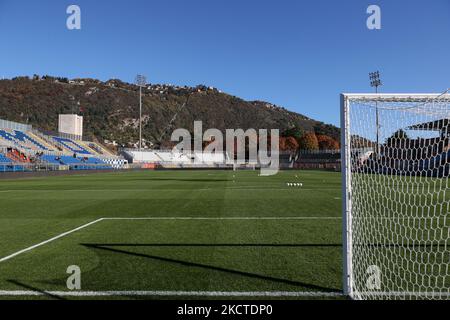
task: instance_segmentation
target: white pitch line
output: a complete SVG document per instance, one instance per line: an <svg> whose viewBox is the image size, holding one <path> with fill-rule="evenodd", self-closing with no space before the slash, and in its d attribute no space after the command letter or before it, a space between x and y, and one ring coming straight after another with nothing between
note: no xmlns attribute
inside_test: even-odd
<svg viewBox="0 0 450 320"><path fill-rule="evenodd" d="M229 190L254 190L252 191L267 190L292 191L292 188L285 188L284 185L281 187L260 187L256 186L244 187L224 187L212 186L209 188L198 188L193 190L186 188L171 188L151 189L152 193L153 192L178 191L188 190L191 191L206 191ZM30 192L34 193L39 192L146 192L150 190L150 189L96 189L91 190L87 189L62 189L58 190L50 189L41 189L37 190L25 189L19 189L15 190L8 190L0 191L0 193L15 192ZM322 188L318 189L310 188L301 188L301 190L308 191L338 190L341 188Z"/></svg>
<svg viewBox="0 0 450 320"><path fill-rule="evenodd" d="M101 218L71 230L63 233L59 235L44 241L29 247L16 252L12 254L2 258L0 258L0 263L8 260L21 254L32 250L38 247L42 246L51 242L58 239L68 235L74 232L78 231L91 225L101 221L105 219Z"/></svg>
<svg viewBox="0 0 450 320"><path fill-rule="evenodd" d="M338 220L343 218L341 217L111 217L102 219L106 220Z"/></svg>
<svg viewBox="0 0 450 320"><path fill-rule="evenodd" d="M340 292L312 292L270 291L250 291L246 292L234 291L41 291L0 291L0 296L43 296L48 295L64 297L100 297L123 296L188 296L197 297L201 296L206 297L337 297L344 296L344 294Z"/></svg>

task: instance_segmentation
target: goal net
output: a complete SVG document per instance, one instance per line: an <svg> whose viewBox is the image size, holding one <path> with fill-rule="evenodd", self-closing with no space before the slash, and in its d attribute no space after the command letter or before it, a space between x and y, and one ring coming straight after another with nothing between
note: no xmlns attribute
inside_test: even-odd
<svg viewBox="0 0 450 320"><path fill-rule="evenodd" d="M344 223L344 289L353 299L450 299L450 285L450 188L449 180L450 170L450 93L438 94L343 94L341 98L342 144Z"/></svg>

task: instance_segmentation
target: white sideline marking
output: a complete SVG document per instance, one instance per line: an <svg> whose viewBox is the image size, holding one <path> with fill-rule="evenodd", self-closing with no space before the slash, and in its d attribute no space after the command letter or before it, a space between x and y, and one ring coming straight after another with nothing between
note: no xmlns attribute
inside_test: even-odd
<svg viewBox="0 0 450 320"><path fill-rule="evenodd" d="M346 296L343 292L307 291L294 292L294 291L224 291L136 291L138 290L130 291L37 291L13 290L9 291L5 290L0 290L0 296L43 296L48 295L64 297L95 297L126 296L195 296L218 297L341 297ZM398 297L421 297L442 298L450 296L448 292L415 292L411 291L405 292L391 291L393 292L360 292L357 294L371 294L375 296Z"/></svg>
<svg viewBox="0 0 450 320"><path fill-rule="evenodd" d="M109 218L104 218L104 220L330 220L343 219L340 217L133 217L111 217Z"/></svg>
<svg viewBox="0 0 450 320"><path fill-rule="evenodd" d="M0 296L43 296L48 295L65 297L93 297L128 296L192 296L215 297L335 297L344 296L344 294L340 292L301 292L279 291L250 291L246 292L234 291L41 291L0 291Z"/></svg>
<svg viewBox="0 0 450 320"><path fill-rule="evenodd" d="M68 235L72 233L87 227L91 225L101 221L105 218L101 218L96 220L76 228L49 239L19 251L7 256L0 259L0 263L8 260L21 254L32 250L36 248L58 239Z"/></svg>
<svg viewBox="0 0 450 320"><path fill-rule="evenodd" d="M85 228L98 222L106 220L332 220L343 219L340 217L139 217L135 218L129 217L104 217L106 218L101 218L71 230L39 243L29 247L16 252L0 259L0 263L6 261L19 255L23 253L27 252L61 238L75 232Z"/></svg>
<svg viewBox="0 0 450 320"><path fill-rule="evenodd" d="M262 190L267 190L292 191L292 188L278 187L268 187L260 186L262 187L255 186L245 187L247 186L239 187L218 187L212 186L209 188L198 188L193 190L185 188L171 188L151 189L157 192L187 190L194 191L216 191L217 189L226 190L253 190L257 191ZM34 193L39 192L147 192L149 189L97 189L93 190L85 189L62 189L58 190L50 189L41 189L37 190L25 189L18 189L16 190L8 190L0 191L0 193L13 192L30 192ZM302 188L302 190L308 191L339 190L341 188L322 188L318 189L310 188Z"/></svg>

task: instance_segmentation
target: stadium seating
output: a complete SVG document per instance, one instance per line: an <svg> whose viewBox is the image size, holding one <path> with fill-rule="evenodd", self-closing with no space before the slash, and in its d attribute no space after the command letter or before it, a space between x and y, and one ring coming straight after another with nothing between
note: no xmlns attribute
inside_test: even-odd
<svg viewBox="0 0 450 320"><path fill-rule="evenodd" d="M68 166L73 170L94 170L109 169L113 168L113 166L98 158L89 157L81 157L83 158L70 156L46 155L43 155L40 159L47 163L54 165L64 165Z"/></svg>
<svg viewBox="0 0 450 320"><path fill-rule="evenodd" d="M201 153L194 153L196 162L208 164L212 164L216 163L220 164L225 163L226 159L225 154L223 153L210 153L205 152Z"/></svg>
<svg viewBox="0 0 450 320"><path fill-rule="evenodd" d="M92 153L88 151L85 147L82 146L78 143L73 140L68 138L56 137L52 137L55 142L60 145L67 150L73 153L83 155L92 155Z"/></svg>
<svg viewBox="0 0 450 320"><path fill-rule="evenodd" d="M160 158L162 162L173 163L187 163L191 162L191 160L189 156L180 152L162 151L158 151L154 153Z"/></svg>
<svg viewBox="0 0 450 320"><path fill-rule="evenodd" d="M108 157L110 156L114 157L114 155L113 153L97 143L93 142L85 141L77 141L78 144L83 147L87 150L92 154L98 156Z"/></svg>
<svg viewBox="0 0 450 320"><path fill-rule="evenodd" d="M58 169L83 170L110 169L122 169L128 161L113 154L108 150L97 143L80 141L58 136L53 136L49 133L32 130L31 126L27 126L16 123L17 127L5 126L0 129L0 146L4 151L0 156L0 172L9 171L15 171L34 170L35 164L42 169L42 165L49 165L58 166Z"/></svg>
<svg viewBox="0 0 450 320"><path fill-rule="evenodd" d="M202 164L207 165L224 164L226 161L226 155L223 153L204 153L198 152L190 154L179 152L174 152L170 150L154 150L138 151L130 150L125 152L129 158L138 163L153 163L182 165L187 164Z"/></svg>
<svg viewBox="0 0 450 320"><path fill-rule="evenodd" d="M43 155L40 159L49 164L58 165L63 165L62 160L61 162L60 157L53 155Z"/></svg>
<svg viewBox="0 0 450 320"><path fill-rule="evenodd" d="M4 155L0 153L0 164L7 164L12 163L12 161Z"/></svg>
<svg viewBox="0 0 450 320"><path fill-rule="evenodd" d="M7 142L2 144L10 146L12 145L20 147L24 149L40 151L42 150L46 151L49 150L42 141L38 141L39 139L31 134L16 130L8 130L0 129L0 136L1 142Z"/></svg>
<svg viewBox="0 0 450 320"><path fill-rule="evenodd" d="M341 154L337 149L336 151L328 151L306 152L301 152L297 154L293 163L293 167L297 169L324 169L331 170L340 171L341 165L340 160Z"/></svg>
<svg viewBox="0 0 450 320"><path fill-rule="evenodd" d="M89 158L82 158L80 159L83 166L84 166L88 169L100 169L98 170L105 169L110 169L113 167L104 161L103 160L98 158L91 157Z"/></svg>
<svg viewBox="0 0 450 320"><path fill-rule="evenodd" d="M22 165L18 164L20 165L15 164L12 160L5 156L4 154L0 153L0 172L14 172L25 171L26 169L26 167Z"/></svg>

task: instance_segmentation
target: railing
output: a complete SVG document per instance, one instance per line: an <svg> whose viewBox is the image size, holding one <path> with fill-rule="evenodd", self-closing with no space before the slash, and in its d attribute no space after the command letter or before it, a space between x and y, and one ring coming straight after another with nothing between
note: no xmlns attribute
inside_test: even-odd
<svg viewBox="0 0 450 320"><path fill-rule="evenodd" d="M0 129L16 130L21 131L27 131L32 130L32 127L33 126L20 123L4 120L0 119Z"/></svg>
<svg viewBox="0 0 450 320"><path fill-rule="evenodd" d="M336 154L341 152L340 149L326 149L324 150L299 150L298 153L301 154Z"/></svg>
<svg viewBox="0 0 450 320"><path fill-rule="evenodd" d="M64 170L64 168L60 168L61 166L52 165L48 164L41 164L19 163L0 163L0 173L5 172L26 172L47 171L53 171Z"/></svg>
<svg viewBox="0 0 450 320"><path fill-rule="evenodd" d="M83 136L79 135L70 134L56 131L50 130L39 129L35 131L37 131L46 136L52 136L69 139L74 140L83 140Z"/></svg>
<svg viewBox="0 0 450 320"><path fill-rule="evenodd" d="M52 164L41 162L43 163L0 163L0 173L5 172L28 172L51 171L70 171L95 170L122 170L111 165L105 164L76 164L62 165Z"/></svg>

